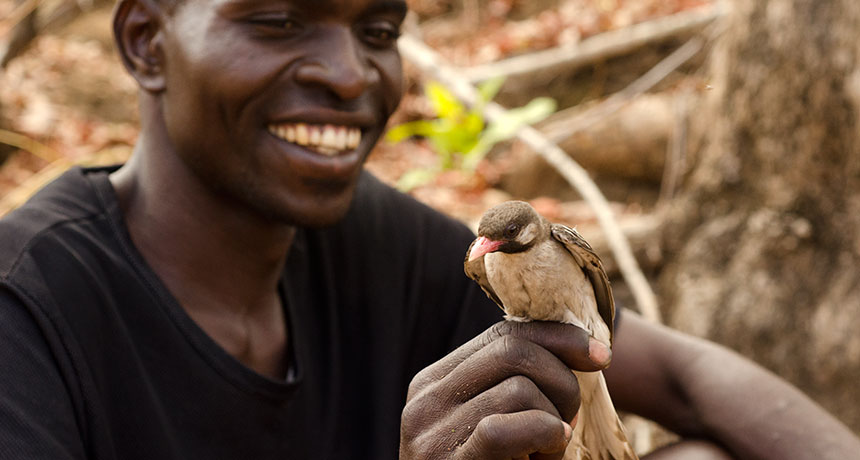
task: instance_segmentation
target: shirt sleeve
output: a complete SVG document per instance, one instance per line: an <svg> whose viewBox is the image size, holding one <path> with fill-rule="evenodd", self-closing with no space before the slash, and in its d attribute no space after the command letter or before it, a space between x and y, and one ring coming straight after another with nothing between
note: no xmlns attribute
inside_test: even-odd
<svg viewBox="0 0 860 460"><path fill-rule="evenodd" d="M23 302L0 285L0 458L38 460L67 460L87 458L75 415L74 407L58 366L41 329Z"/></svg>

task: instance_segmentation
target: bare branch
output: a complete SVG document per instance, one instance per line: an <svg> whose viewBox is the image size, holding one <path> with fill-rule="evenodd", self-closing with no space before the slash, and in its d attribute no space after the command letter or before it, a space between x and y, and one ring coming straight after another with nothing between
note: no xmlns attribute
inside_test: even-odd
<svg viewBox="0 0 860 460"><path fill-rule="evenodd" d="M724 9L718 1L717 3L634 25L622 29L606 32L576 43L514 57L487 64L470 67L462 70L463 77L469 82L473 83L501 76L509 77L553 73L563 70L570 70L612 57L622 55L645 45L699 30L721 16Z"/></svg>
<svg viewBox="0 0 860 460"><path fill-rule="evenodd" d="M682 46L661 61L645 74L621 91L614 94L599 104L578 114L575 118L562 116L565 111L557 112L552 118L558 117L563 124L548 122L540 129L546 133L550 140L555 143L562 142L576 133L588 129L598 122L615 113L634 99L648 91L658 84L702 49L704 42L701 38L694 37Z"/></svg>

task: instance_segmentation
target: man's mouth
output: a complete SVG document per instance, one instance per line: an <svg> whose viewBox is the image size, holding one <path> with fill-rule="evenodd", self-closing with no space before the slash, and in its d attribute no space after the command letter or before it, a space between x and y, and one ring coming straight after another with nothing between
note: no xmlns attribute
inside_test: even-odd
<svg viewBox="0 0 860 460"><path fill-rule="evenodd" d="M327 124L323 125L300 123L285 123L268 125L268 130L272 135L288 142L296 144L326 156L335 156L341 153L355 149L360 144L362 134L360 128Z"/></svg>

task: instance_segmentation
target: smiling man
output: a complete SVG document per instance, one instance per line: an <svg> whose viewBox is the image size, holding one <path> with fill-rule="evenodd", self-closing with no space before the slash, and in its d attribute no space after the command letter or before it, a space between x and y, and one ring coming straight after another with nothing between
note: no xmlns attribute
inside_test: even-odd
<svg viewBox="0 0 860 460"><path fill-rule="evenodd" d="M462 272L462 253L474 236L460 224L381 184L361 168L401 96L401 64L395 42L407 7L401 0L120 0L113 27L123 62L140 85L141 134L130 162L119 168L72 169L0 223L0 459L174 459L397 458L561 458L578 410L578 385L570 369L593 371L606 367L611 354L575 326L545 323L497 323L500 312ZM617 405L650 417L686 436L706 441L680 442L651 458L726 458L726 451L743 458L849 458L860 450L860 443L846 428L784 382L724 349L646 323L627 312L616 329L613 365L605 374Z"/></svg>
<svg viewBox="0 0 860 460"><path fill-rule="evenodd" d="M130 162L109 177L135 246L186 312L223 348L263 375L278 376L284 371L287 336L283 300L278 288L297 227L324 227L341 220L350 206L363 164L401 98L401 64L395 42L407 7L401 2L292 2L248 0L186 0L168 11L148 1L126 1L119 4L114 29L126 65L140 83L143 132Z"/></svg>

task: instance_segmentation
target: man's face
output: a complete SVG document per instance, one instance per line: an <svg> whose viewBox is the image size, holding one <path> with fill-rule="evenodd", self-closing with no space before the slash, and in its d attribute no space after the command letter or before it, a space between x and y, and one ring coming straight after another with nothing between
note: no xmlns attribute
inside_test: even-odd
<svg viewBox="0 0 860 460"><path fill-rule="evenodd" d="M323 226L339 220L349 206L361 166L384 129L385 123L400 101L402 89L401 61L395 43L406 8L403 1L369 0L185 0L164 23L164 70L166 89L161 96L168 135L182 161L209 191L214 191L219 198L269 218L296 225Z"/></svg>

